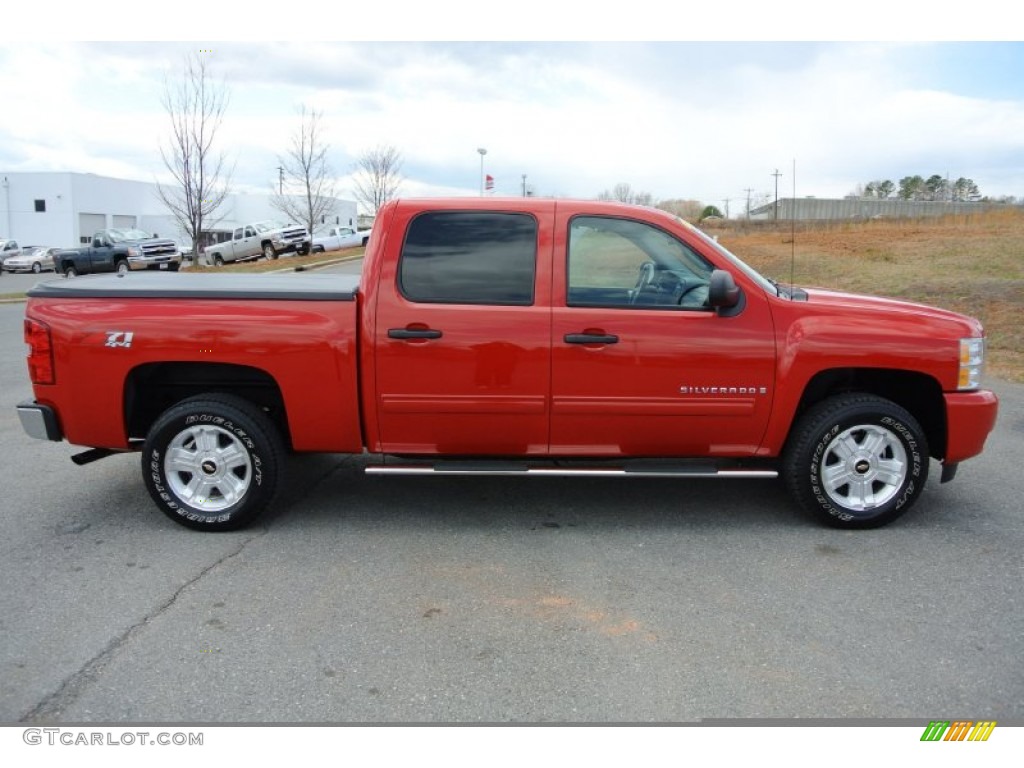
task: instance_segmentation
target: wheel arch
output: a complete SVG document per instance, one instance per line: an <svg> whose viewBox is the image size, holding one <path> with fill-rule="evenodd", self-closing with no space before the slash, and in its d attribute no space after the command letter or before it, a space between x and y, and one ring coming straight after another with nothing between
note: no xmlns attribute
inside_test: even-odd
<svg viewBox="0 0 1024 768"><path fill-rule="evenodd" d="M189 398L206 394L225 394L237 396L253 404L267 415L278 431L283 442L290 447L291 441L286 408L280 386L270 374L258 368L236 364L191 362L160 362L140 365L128 373L124 389L124 417L128 438L134 440L144 439L157 418L170 407Z"/></svg>
<svg viewBox="0 0 1024 768"><path fill-rule="evenodd" d="M806 385L791 421L786 443L791 439L793 426L797 424L803 414L817 403L832 396L851 393L870 394L890 400L910 412L920 424L925 433L932 456L938 459L944 459L947 442L947 427L945 405L941 384L931 376L919 372L893 369L851 368L838 368L818 372Z"/></svg>

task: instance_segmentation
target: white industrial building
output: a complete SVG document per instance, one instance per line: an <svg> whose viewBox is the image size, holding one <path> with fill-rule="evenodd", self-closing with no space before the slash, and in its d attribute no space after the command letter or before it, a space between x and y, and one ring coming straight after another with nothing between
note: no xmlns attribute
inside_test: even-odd
<svg viewBox="0 0 1024 768"><path fill-rule="evenodd" d="M174 218L159 198L156 184L80 173L64 172L9 172L2 174L1 189L4 211L0 221L0 238L12 238L23 244L69 247L88 242L97 230L118 227L136 227L163 237L172 238L187 247L191 245L188 236L180 231ZM209 240L219 240L236 227L266 219L283 219L282 214L272 206L273 194L230 194L217 214L219 219L207 229ZM336 200L334 215L320 224L325 227L333 225L356 226L358 216L355 201Z"/></svg>

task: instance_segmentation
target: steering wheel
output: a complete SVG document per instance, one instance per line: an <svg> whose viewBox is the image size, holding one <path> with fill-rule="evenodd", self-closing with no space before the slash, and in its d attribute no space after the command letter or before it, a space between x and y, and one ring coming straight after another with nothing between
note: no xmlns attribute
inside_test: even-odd
<svg viewBox="0 0 1024 768"><path fill-rule="evenodd" d="M635 304L642 290L646 287L652 284L655 276L655 266L653 262L648 261L640 265L636 283L630 295L629 304Z"/></svg>

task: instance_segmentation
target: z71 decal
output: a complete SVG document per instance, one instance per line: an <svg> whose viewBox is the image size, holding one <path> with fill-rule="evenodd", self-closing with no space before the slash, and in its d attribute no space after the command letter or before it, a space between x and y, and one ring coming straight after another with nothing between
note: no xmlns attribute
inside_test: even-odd
<svg viewBox="0 0 1024 768"><path fill-rule="evenodd" d="M133 332L128 332L121 331L117 332L106 332L107 338L104 346L114 348L120 347L125 348L131 348L133 337Z"/></svg>

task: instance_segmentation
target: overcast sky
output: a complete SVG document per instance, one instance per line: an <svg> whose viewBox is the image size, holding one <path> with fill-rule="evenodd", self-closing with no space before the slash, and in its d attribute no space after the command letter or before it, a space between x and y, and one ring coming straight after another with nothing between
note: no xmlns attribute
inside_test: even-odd
<svg viewBox="0 0 1024 768"><path fill-rule="evenodd" d="M302 106L324 111L331 163L345 190L357 155L377 145L393 145L404 157L404 195L479 194L480 148L486 148L485 172L495 177L497 194L520 194L523 174L537 195L592 197L622 181L659 199L688 198L741 210L747 193L774 194L773 170L780 171L780 196L792 195L795 160L797 195L842 196L871 179L937 174L973 178L984 194L1024 196L1024 44L1001 42L734 42L392 42L268 43L269 26L243 42L77 42L66 40L7 43L0 50L0 171L75 171L148 181L167 178L158 150L170 130L161 102L165 78L178 78L185 55L202 49L231 96L218 142L235 164L234 187L268 192L277 181L278 156L286 152ZM359 7L359 24L370 25L373 7ZM232 29L224 22L203 28Z"/></svg>

